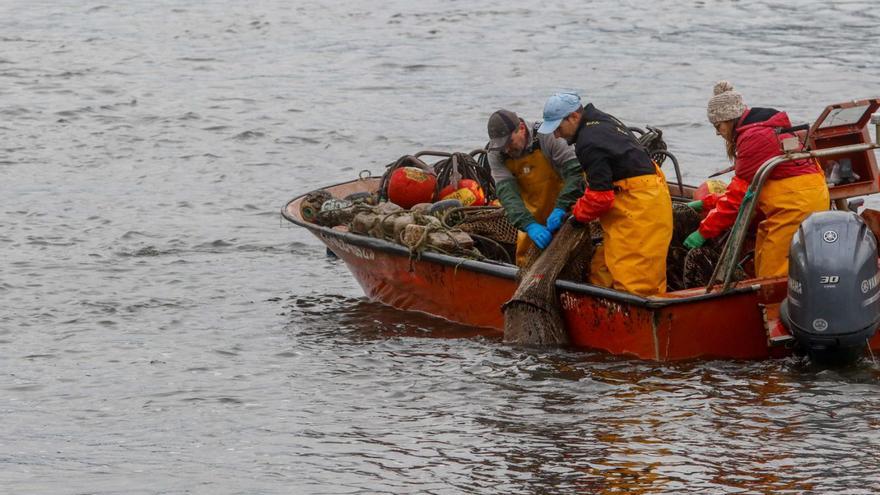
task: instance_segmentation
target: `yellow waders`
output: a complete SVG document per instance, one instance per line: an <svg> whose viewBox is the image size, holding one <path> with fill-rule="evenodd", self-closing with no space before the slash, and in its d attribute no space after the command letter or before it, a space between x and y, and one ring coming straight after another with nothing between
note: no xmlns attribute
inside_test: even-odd
<svg viewBox="0 0 880 495"><path fill-rule="evenodd" d="M612 208L599 218L603 231L603 244L597 248L591 262L590 283L644 296L666 293L666 257L672 234L672 202L664 175L658 167L655 175L643 175L614 182L615 196Z"/></svg>
<svg viewBox="0 0 880 495"><path fill-rule="evenodd" d="M524 205L537 222L544 224L547 218L555 206L555 203L564 183L540 149L536 149L530 153L517 159L506 159L505 164L516 179ZM526 252L534 244L525 232L519 230L517 239L516 252L516 263L521 266L524 261Z"/></svg>
<svg viewBox="0 0 880 495"><path fill-rule="evenodd" d="M819 172L775 180L767 180L758 198L757 206L766 218L758 224L755 253L755 269L757 277L768 277L785 276L788 272L788 258L791 239L802 221L813 212L828 210L830 203L829 194L824 175Z"/></svg>

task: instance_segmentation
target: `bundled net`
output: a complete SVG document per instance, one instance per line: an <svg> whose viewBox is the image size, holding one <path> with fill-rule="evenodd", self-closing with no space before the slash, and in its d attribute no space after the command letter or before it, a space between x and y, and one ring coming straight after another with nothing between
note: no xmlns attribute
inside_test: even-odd
<svg viewBox="0 0 880 495"><path fill-rule="evenodd" d="M421 210L405 210L392 203L386 202L372 204L373 197L353 203L348 200L326 199L327 195L315 193L312 201L305 208L314 209L313 203L324 200L323 208L314 216L314 223L327 227L344 226L349 232L389 241L406 246L415 257L425 250L434 251L462 257L480 259L484 257L475 247L474 239L466 232L461 229L444 225L438 217Z"/></svg>
<svg viewBox="0 0 880 495"><path fill-rule="evenodd" d="M675 202L672 206L673 212L673 232L667 256L667 291L675 291L690 287L685 281L684 273L685 259L690 251L683 244L686 238L700 226L701 215L684 203Z"/></svg>
<svg viewBox="0 0 880 495"><path fill-rule="evenodd" d="M720 258L720 254L723 247L723 240L726 236L714 242L710 242L701 247L690 250L687 254L684 260L682 274L684 283L686 288L700 287L707 286L711 280L714 269ZM748 273L745 268L746 263L751 259L752 253L747 253L734 270L732 281L740 281L748 278Z"/></svg>
<svg viewBox="0 0 880 495"><path fill-rule="evenodd" d="M505 320L504 331L504 342L533 345L563 345L569 342L568 334L562 316L555 284L564 268L575 255L583 257L586 250L590 256L593 248L589 226L566 222L555 236L551 243L534 261L529 267L521 269L521 281L514 295L503 307Z"/></svg>
<svg viewBox="0 0 880 495"><path fill-rule="evenodd" d="M683 244L688 235L698 229L701 221L701 215L684 203L673 203L673 232L667 257L667 291L673 291L704 286L709 283L715 266L720 258L720 253L727 236L723 235L714 239L710 239L701 247L688 250ZM741 265L734 274L734 280L742 280L748 277L745 271Z"/></svg>
<svg viewBox="0 0 880 495"><path fill-rule="evenodd" d="M327 191L322 189L308 193L300 205L300 214L305 221L312 223L316 223L319 215L322 209L323 204L329 200L333 199L333 196Z"/></svg>
<svg viewBox="0 0 880 495"><path fill-rule="evenodd" d="M591 242L584 241L585 247L577 250L571 254L568 260L560 273L559 278L576 282L583 282L585 283L589 281L590 266L596 246L603 242L603 235L601 226L599 220L594 220L587 225L588 233ZM529 260L529 266L534 261Z"/></svg>
<svg viewBox="0 0 880 495"><path fill-rule="evenodd" d="M516 242L518 231L508 219L502 207L486 206L488 207L469 207L451 208L444 213L442 220L445 225L458 228L466 232L488 237L499 242L512 244Z"/></svg>

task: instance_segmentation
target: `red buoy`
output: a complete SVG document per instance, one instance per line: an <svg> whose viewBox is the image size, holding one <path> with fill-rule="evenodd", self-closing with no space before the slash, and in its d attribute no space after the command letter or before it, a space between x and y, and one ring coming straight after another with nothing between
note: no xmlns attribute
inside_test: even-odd
<svg viewBox="0 0 880 495"><path fill-rule="evenodd" d="M414 167L402 167L393 171L388 184L388 199L406 210L419 203L427 203L432 201L437 178L434 175Z"/></svg>

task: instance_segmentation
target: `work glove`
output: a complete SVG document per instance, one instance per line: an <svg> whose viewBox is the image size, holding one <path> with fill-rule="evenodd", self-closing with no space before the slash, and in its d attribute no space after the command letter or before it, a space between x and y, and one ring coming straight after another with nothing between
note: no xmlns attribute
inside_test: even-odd
<svg viewBox="0 0 880 495"><path fill-rule="evenodd" d="M693 231L685 240L683 244L689 249L694 249L702 246L707 240L701 235L699 231Z"/></svg>
<svg viewBox="0 0 880 495"><path fill-rule="evenodd" d="M703 202L702 200L698 200L696 201L689 202L688 201L687 206L699 213L702 212L703 206Z"/></svg>
<svg viewBox="0 0 880 495"><path fill-rule="evenodd" d="M543 249L548 246L552 239L552 233L543 225L536 223L532 223L526 226L525 231L530 238L538 248Z"/></svg>
<svg viewBox="0 0 880 495"><path fill-rule="evenodd" d="M555 233L561 226L566 212L562 209L558 208L554 208L551 212L547 219L546 223L546 227L551 233Z"/></svg>

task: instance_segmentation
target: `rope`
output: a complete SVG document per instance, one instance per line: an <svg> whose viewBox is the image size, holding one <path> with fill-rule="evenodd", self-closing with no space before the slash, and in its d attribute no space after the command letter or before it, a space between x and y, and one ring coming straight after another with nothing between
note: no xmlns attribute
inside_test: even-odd
<svg viewBox="0 0 880 495"><path fill-rule="evenodd" d="M453 175L456 171L460 175L462 179L468 179L476 181L482 189L487 201L495 199L496 195L494 179L492 177L491 172L486 155L481 155L479 164L470 154L464 153L453 153L451 157L437 162L434 166L434 171L437 177L437 181L435 189L435 198L439 199L440 191L451 183Z"/></svg>
<svg viewBox="0 0 880 495"><path fill-rule="evenodd" d="M478 239L482 241L488 242L494 245L498 252L503 254L504 260L507 264L514 264L509 254L506 249L500 243L489 237L488 237L473 233L467 233L472 238ZM479 253L484 258L488 258L481 253Z"/></svg>
<svg viewBox="0 0 880 495"><path fill-rule="evenodd" d="M380 182L379 189L379 201L388 201L387 189L392 173L399 168L406 167L414 167L435 174L437 178L434 194L434 200L440 199L439 194L441 190L450 184L454 173L458 173L462 179L470 179L476 181L482 189L487 202L496 199L496 190L486 153L481 154L478 161L471 154L458 152L450 154L444 152L441 156L449 156L431 166L425 163L419 156L428 154L436 156L439 152L422 151L412 155L405 155L387 165Z"/></svg>
<svg viewBox="0 0 880 495"><path fill-rule="evenodd" d="M430 234L435 233L440 233L445 234L456 246L456 251L448 251L437 246L431 246L431 250L452 256L460 257L468 259L483 260L488 259L476 249L465 250L455 237L450 233L451 229L441 224L431 223L426 225L416 224L424 228L416 242L411 245L408 243L404 242L403 236L405 231L401 232L399 242L408 248L410 254L410 258L419 257L422 252L430 245L428 241Z"/></svg>

